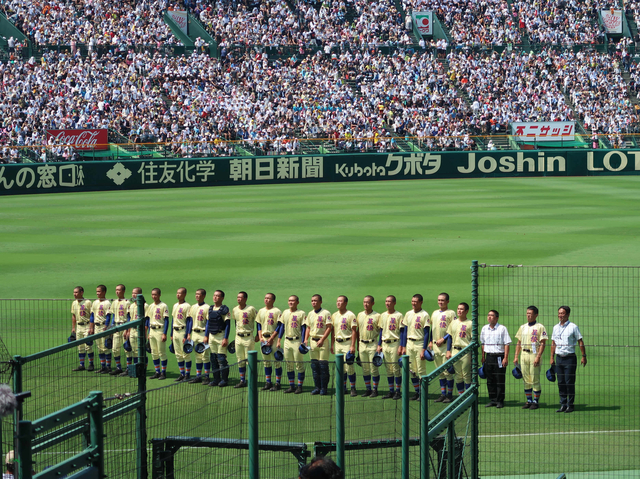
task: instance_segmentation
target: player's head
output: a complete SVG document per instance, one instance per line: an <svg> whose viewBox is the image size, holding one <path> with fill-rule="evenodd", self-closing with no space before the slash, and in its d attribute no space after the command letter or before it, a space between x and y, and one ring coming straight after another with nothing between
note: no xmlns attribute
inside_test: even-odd
<svg viewBox="0 0 640 479"><path fill-rule="evenodd" d="M123 299L126 291L126 286L123 284L118 284L115 289L117 297L120 299Z"/></svg>
<svg viewBox="0 0 640 479"><path fill-rule="evenodd" d="M445 310L450 300L449 295L448 293L441 293L438 295L438 299L437 299L440 310Z"/></svg>
<svg viewBox="0 0 640 479"><path fill-rule="evenodd" d="M566 306L561 306L558 310L558 317L561 321L565 321L569 318L571 310L570 307Z"/></svg>
<svg viewBox="0 0 640 479"><path fill-rule="evenodd" d="M135 298L136 298L138 294L142 294L142 288L138 287L134 287L132 290L132 297Z"/></svg>
<svg viewBox="0 0 640 479"><path fill-rule="evenodd" d="M288 305L291 311L296 311L299 304L299 297L296 295L290 295L288 299Z"/></svg>
<svg viewBox="0 0 640 479"><path fill-rule="evenodd" d="M395 296L394 295L390 295L386 297L385 302L385 308L386 306L388 312L390 312L394 311L395 306L397 302L397 300Z"/></svg>
<svg viewBox="0 0 640 479"><path fill-rule="evenodd" d="M531 323L535 321L539 313L538 307L534 306L529 306L527 309L527 321Z"/></svg>
<svg viewBox="0 0 640 479"><path fill-rule="evenodd" d="M106 294L107 290L107 287L104 285L98 285L96 288L96 293L98 298L104 298Z"/></svg>
<svg viewBox="0 0 640 479"><path fill-rule="evenodd" d="M336 305L338 310L341 310L346 309L348 303L348 299L345 295L341 295L337 297Z"/></svg>
<svg viewBox="0 0 640 479"><path fill-rule="evenodd" d="M317 311L321 308L323 299L321 295L319 294L314 294L311 299L311 302L313 309Z"/></svg>
<svg viewBox="0 0 640 479"><path fill-rule="evenodd" d="M265 305L269 308L273 307L273 303L274 304L276 299L276 295L273 293L267 293L265 296L264 301Z"/></svg>
<svg viewBox="0 0 640 479"><path fill-rule="evenodd" d="M76 288L75 286L73 293L74 295L74 299L83 299L84 289L82 286L78 286Z"/></svg>
<svg viewBox="0 0 640 479"><path fill-rule="evenodd" d="M316 456L311 461L311 462L300 469L299 479L343 479L344 477L343 473L334 461L327 457Z"/></svg>
<svg viewBox="0 0 640 479"><path fill-rule="evenodd" d="M216 290L215 292L214 290L213 298L214 304L219 305L221 305L225 297L225 293L221 290Z"/></svg>
<svg viewBox="0 0 640 479"><path fill-rule="evenodd" d="M363 300L363 304L365 311L368 314L372 311L375 300L373 296L371 295L366 295Z"/></svg>
<svg viewBox="0 0 640 479"><path fill-rule="evenodd" d="M492 326L496 324L498 322L499 316L499 312L495 310L490 310L488 314L488 321Z"/></svg>
<svg viewBox="0 0 640 479"><path fill-rule="evenodd" d="M187 294L187 290L185 287L181 287L177 289L177 291L176 295L177 299L180 303L184 302Z"/></svg>
<svg viewBox="0 0 640 479"><path fill-rule="evenodd" d="M202 304L205 302L206 296L206 290L201 288L196 290L195 296L197 303L201 305Z"/></svg>
<svg viewBox="0 0 640 479"><path fill-rule="evenodd" d="M161 293L161 289L159 288L153 288L151 292L151 295L154 302L157 303L160 301Z"/></svg>
<svg viewBox="0 0 640 479"><path fill-rule="evenodd" d="M469 310L469 304L465 302L460 302L457 308L457 314L458 318L466 318L466 316Z"/></svg>
<svg viewBox="0 0 640 479"><path fill-rule="evenodd" d="M414 294L412 298L411 302L413 310L416 312L420 311L424 300L422 295L420 294Z"/></svg>

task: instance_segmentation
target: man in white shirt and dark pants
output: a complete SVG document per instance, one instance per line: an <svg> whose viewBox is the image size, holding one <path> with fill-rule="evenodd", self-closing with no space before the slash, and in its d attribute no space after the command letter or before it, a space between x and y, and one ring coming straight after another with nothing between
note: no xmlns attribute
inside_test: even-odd
<svg viewBox="0 0 640 479"><path fill-rule="evenodd" d="M575 353L575 346L578 345L582 353L581 364L586 367L587 359L583 338L577 325L569 321L570 309L568 306L561 306L558 311L558 318L560 322L554 326L552 336L550 364L555 367L556 372L560 398L560 408L555 412L561 412L570 413L574 411L575 389L575 385L577 365L577 357Z"/></svg>
<svg viewBox="0 0 640 479"><path fill-rule="evenodd" d="M508 362L509 352L509 347L511 339L505 326L498 324L499 313L495 310L491 310L488 314L488 324L481 329L480 340L482 347L482 361L487 380L488 393L490 401L485 407L503 408L505 396L505 375Z"/></svg>

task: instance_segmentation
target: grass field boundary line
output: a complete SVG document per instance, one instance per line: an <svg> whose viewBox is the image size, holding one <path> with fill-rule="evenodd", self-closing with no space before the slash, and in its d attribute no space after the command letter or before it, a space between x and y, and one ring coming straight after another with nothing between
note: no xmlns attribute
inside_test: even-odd
<svg viewBox="0 0 640 479"><path fill-rule="evenodd" d="M640 429L634 429L630 430L616 430L594 431L583 431L561 432L534 433L518 434L489 435L480 435L479 438L489 438L510 437L533 436L542 436L565 435L595 434L624 433L633 433L640 432Z"/></svg>
<svg viewBox="0 0 640 479"><path fill-rule="evenodd" d="M514 264L496 265L492 264L488 265L485 263L480 263L479 266L483 268L488 267L502 267L513 268L517 267L536 268L557 268L561 269L566 268L598 269L636 269L640 268L640 266L636 265L617 265L605 266L583 265L527 265L523 264L515 265Z"/></svg>

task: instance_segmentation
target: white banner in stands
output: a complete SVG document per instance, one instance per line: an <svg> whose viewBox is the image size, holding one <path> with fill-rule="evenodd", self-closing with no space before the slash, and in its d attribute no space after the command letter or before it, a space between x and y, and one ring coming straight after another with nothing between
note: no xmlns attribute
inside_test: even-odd
<svg viewBox="0 0 640 479"><path fill-rule="evenodd" d="M169 16L178 26L182 32L188 35L188 25L187 12L185 11L169 10L168 12Z"/></svg>
<svg viewBox="0 0 640 479"><path fill-rule="evenodd" d="M607 33L622 33L623 29L622 11L611 8L610 10L601 10L601 17Z"/></svg>
<svg viewBox="0 0 640 479"><path fill-rule="evenodd" d="M433 35L432 16L431 10L426 12L414 12L413 15L414 21L420 33L424 36L429 35Z"/></svg>
<svg viewBox="0 0 640 479"><path fill-rule="evenodd" d="M561 122L515 122L511 123L511 133L517 141L573 141L575 138L575 121L563 121Z"/></svg>

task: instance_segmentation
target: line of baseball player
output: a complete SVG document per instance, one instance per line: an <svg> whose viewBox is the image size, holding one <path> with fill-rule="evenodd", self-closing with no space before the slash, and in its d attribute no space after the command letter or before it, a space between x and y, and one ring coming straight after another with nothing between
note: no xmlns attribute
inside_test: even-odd
<svg viewBox="0 0 640 479"><path fill-rule="evenodd" d="M379 314L373 310L375 299L369 295L363 298L363 310L357 316L347 309L349 299L343 295L337 297L335 314L323 308L321 294L312 295L310 313L298 309L299 297L293 294L288 299L288 308L284 312L274 306L276 295L268 292L264 299L265 307L258 311L247 303L248 295L244 290L237 295L237 306L231 311L223 303L225 295L220 289L214 292L212 305L206 304L206 290L198 289L195 294L196 304L186 303L187 288L178 288L170 320L169 308L161 299L161 290L155 287L151 293L153 303L145 304L146 336L155 371L151 379L166 379L168 337L170 351L175 353L180 373L176 380L221 387L229 384L228 352L237 354L240 380L234 388L246 387L246 360L255 343L260 341L265 375L264 391L280 391L283 374L281 362L286 362L289 387L284 393L302 394L305 377L304 354L310 354L314 387L310 394L326 395L329 385L329 354L345 354L345 392L357 397L355 366L357 353L366 389L364 397L377 397L380 379L379 366L385 363L389 390L384 399L400 399L402 378L399 358L406 353L409 357L415 401L420 398L419 378L426 374L425 360L433 361L437 367L469 345L472 339L472 322L467 316L470 306L464 301L457 306L457 313L448 308L449 294L438 294L438 308L431 316L422 309L423 295L415 294L411 301L412 309L404 315L395 310L396 296L390 295L385 298L385 312ZM112 324L122 324L132 319L139 319L135 298L142 293L141 288L133 288L131 301L125 298L126 287L121 284L116 287L117 300L106 301L107 288L103 285L96 287L97 300L85 300L83 287L75 287L72 309L72 336L79 339L94 333L97 328L105 330ZM135 329L113 334L112 341L98 341L100 368L95 368L92 346L79 345L79 366L73 371L94 370L98 373L125 376L121 361L121 350L125 349L127 366L137 363L138 335ZM447 403L453 400L454 381L459 395L471 385L471 356L466 356L439 377L441 394L436 401ZM527 405L537 404L540 387L533 396L527 386L539 376L539 364L529 368L522 347ZM492 366L486 365L490 405L499 405L502 392L498 391ZM517 358L521 341L529 343L535 330L540 333L539 354L543 352L546 333L543 328L529 328L526 338L522 326L518 332ZM482 329L483 360L491 358L490 346L483 341L484 330L492 324L489 316L489 324ZM229 341L231 318L235 321L235 341ZM191 375L193 350L196 354L196 376ZM111 368L112 353L116 368ZM501 359L508 359L508 350Z"/></svg>

